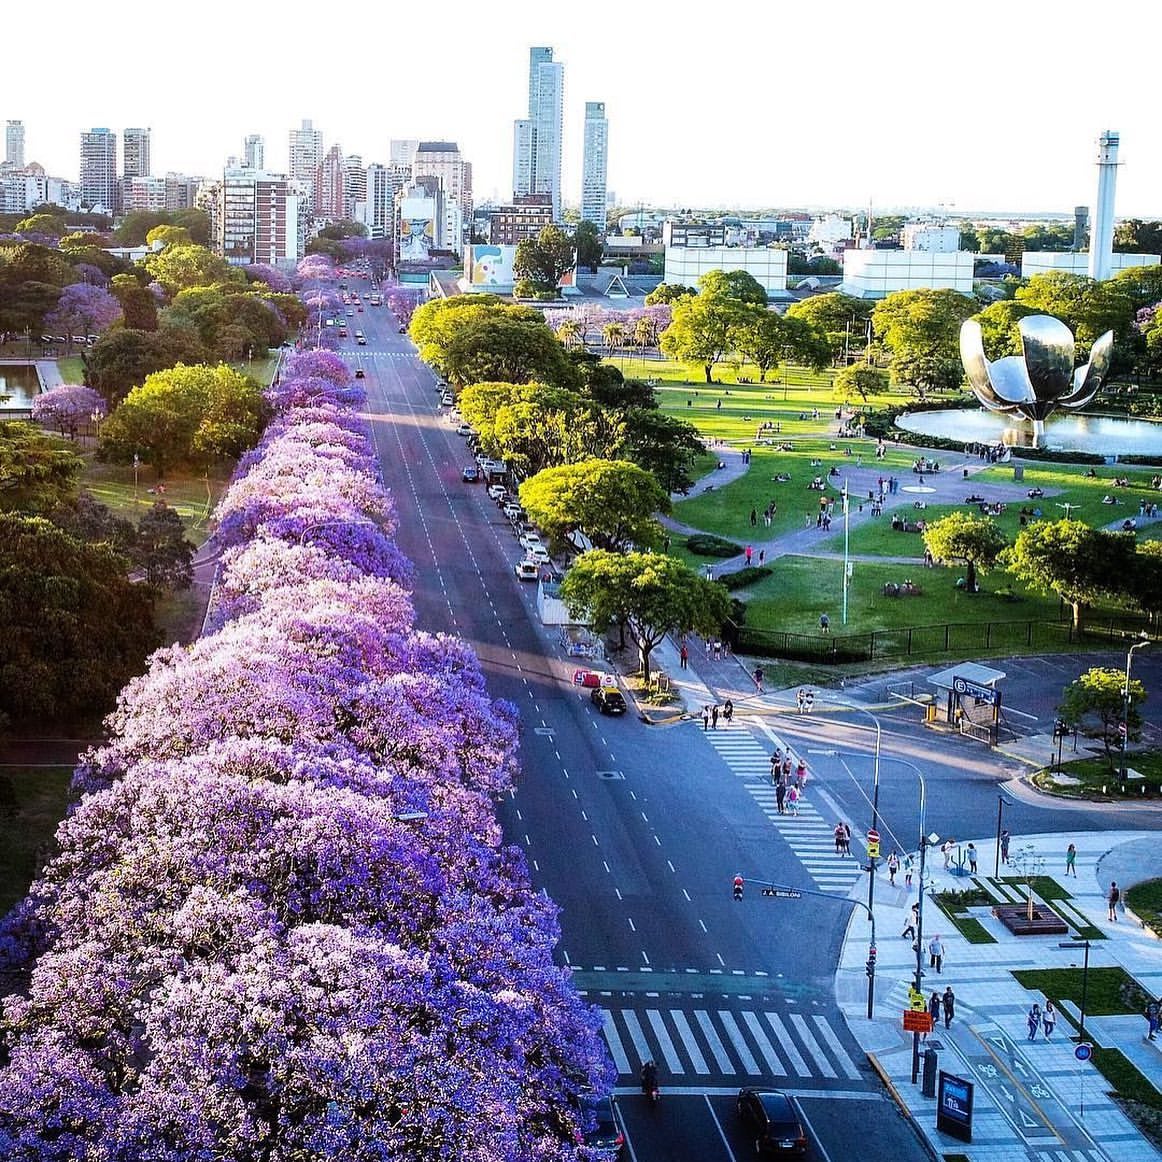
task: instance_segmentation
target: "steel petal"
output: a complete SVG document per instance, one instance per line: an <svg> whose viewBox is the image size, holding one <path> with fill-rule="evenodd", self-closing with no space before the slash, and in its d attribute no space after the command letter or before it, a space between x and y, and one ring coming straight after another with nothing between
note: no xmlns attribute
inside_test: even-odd
<svg viewBox="0 0 1162 1162"><path fill-rule="evenodd" d="M1074 338L1068 327L1058 319L1047 315L1034 315L1020 319L1018 323L1028 380L1035 398L1040 401L1049 401L1070 392L1072 380L1074 353Z"/></svg>

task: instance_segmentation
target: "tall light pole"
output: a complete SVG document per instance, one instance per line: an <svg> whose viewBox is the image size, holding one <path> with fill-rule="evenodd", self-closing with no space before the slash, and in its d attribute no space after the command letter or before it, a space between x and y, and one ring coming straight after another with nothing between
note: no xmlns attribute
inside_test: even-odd
<svg viewBox="0 0 1162 1162"><path fill-rule="evenodd" d="M844 536L843 577L842 594L842 624L846 627L848 608L848 586L850 565L849 556L849 502L848 483L845 477L842 495L843 502Z"/></svg>
<svg viewBox="0 0 1162 1162"><path fill-rule="evenodd" d="M1150 645L1149 639L1144 638L1129 648L1127 655L1125 673L1125 683L1123 689L1123 712L1121 726L1121 760L1119 778L1120 784L1124 787L1127 777L1127 755L1129 736L1130 678L1132 659L1134 651Z"/></svg>

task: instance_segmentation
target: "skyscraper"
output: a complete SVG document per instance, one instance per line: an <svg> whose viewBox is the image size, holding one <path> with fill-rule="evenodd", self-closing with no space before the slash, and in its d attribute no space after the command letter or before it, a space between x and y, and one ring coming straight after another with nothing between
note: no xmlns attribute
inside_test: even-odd
<svg viewBox="0 0 1162 1162"><path fill-rule="evenodd" d="M133 178L148 177L151 173L150 140L151 130L147 128L125 128L123 138L123 177L127 179Z"/></svg>
<svg viewBox="0 0 1162 1162"><path fill-rule="evenodd" d="M343 189L341 210L343 219L355 220L356 206L367 201L367 174L360 155L346 155L342 161L342 179Z"/></svg>
<svg viewBox="0 0 1162 1162"><path fill-rule="evenodd" d="M23 169L25 165L25 131L23 122L19 120L10 120L6 122L5 145L5 164L14 169Z"/></svg>
<svg viewBox="0 0 1162 1162"><path fill-rule="evenodd" d="M336 143L325 153L317 172L315 194L315 214L320 217L338 219L344 217L344 161L341 146Z"/></svg>
<svg viewBox="0 0 1162 1162"><path fill-rule="evenodd" d="M418 139L391 139L389 162L410 167L413 162L419 143Z"/></svg>
<svg viewBox="0 0 1162 1162"><path fill-rule="evenodd" d="M315 195L323 153L323 136L321 132L314 129L311 120L304 118L300 129L289 131L289 177L303 183L310 192L311 206L315 207Z"/></svg>
<svg viewBox="0 0 1162 1162"><path fill-rule="evenodd" d="M82 204L91 208L99 206L105 211L111 213L117 208L118 193L117 182L117 136L105 128L95 128L81 134L80 181Z"/></svg>
<svg viewBox="0 0 1162 1162"><path fill-rule="evenodd" d="M530 51L528 117L514 122L514 194L544 193L552 196L554 220L559 220L561 212L561 170L564 78L562 64L552 60L553 50L549 47L532 47Z"/></svg>
<svg viewBox="0 0 1162 1162"><path fill-rule="evenodd" d="M606 228L608 123L605 114L605 102L586 102L585 109L582 194L581 203L581 220L595 223L603 234Z"/></svg>
<svg viewBox="0 0 1162 1162"><path fill-rule="evenodd" d="M260 170L264 169L264 139L261 135L253 134L243 138L243 165L248 169Z"/></svg>

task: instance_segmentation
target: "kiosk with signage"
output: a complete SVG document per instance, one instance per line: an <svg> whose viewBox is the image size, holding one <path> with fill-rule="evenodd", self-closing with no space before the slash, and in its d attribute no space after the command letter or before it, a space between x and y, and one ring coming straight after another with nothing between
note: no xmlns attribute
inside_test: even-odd
<svg viewBox="0 0 1162 1162"><path fill-rule="evenodd" d="M972 1142L973 1083L940 1070L937 1094L937 1130L963 1141Z"/></svg>

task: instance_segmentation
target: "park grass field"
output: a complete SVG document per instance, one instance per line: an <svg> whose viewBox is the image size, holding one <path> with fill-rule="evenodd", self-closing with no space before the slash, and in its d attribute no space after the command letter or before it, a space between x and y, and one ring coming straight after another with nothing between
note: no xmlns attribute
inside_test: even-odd
<svg viewBox="0 0 1162 1162"><path fill-rule="evenodd" d="M0 916L26 895L38 866L38 853L50 842L65 814L71 777L71 767L0 767Z"/></svg>

